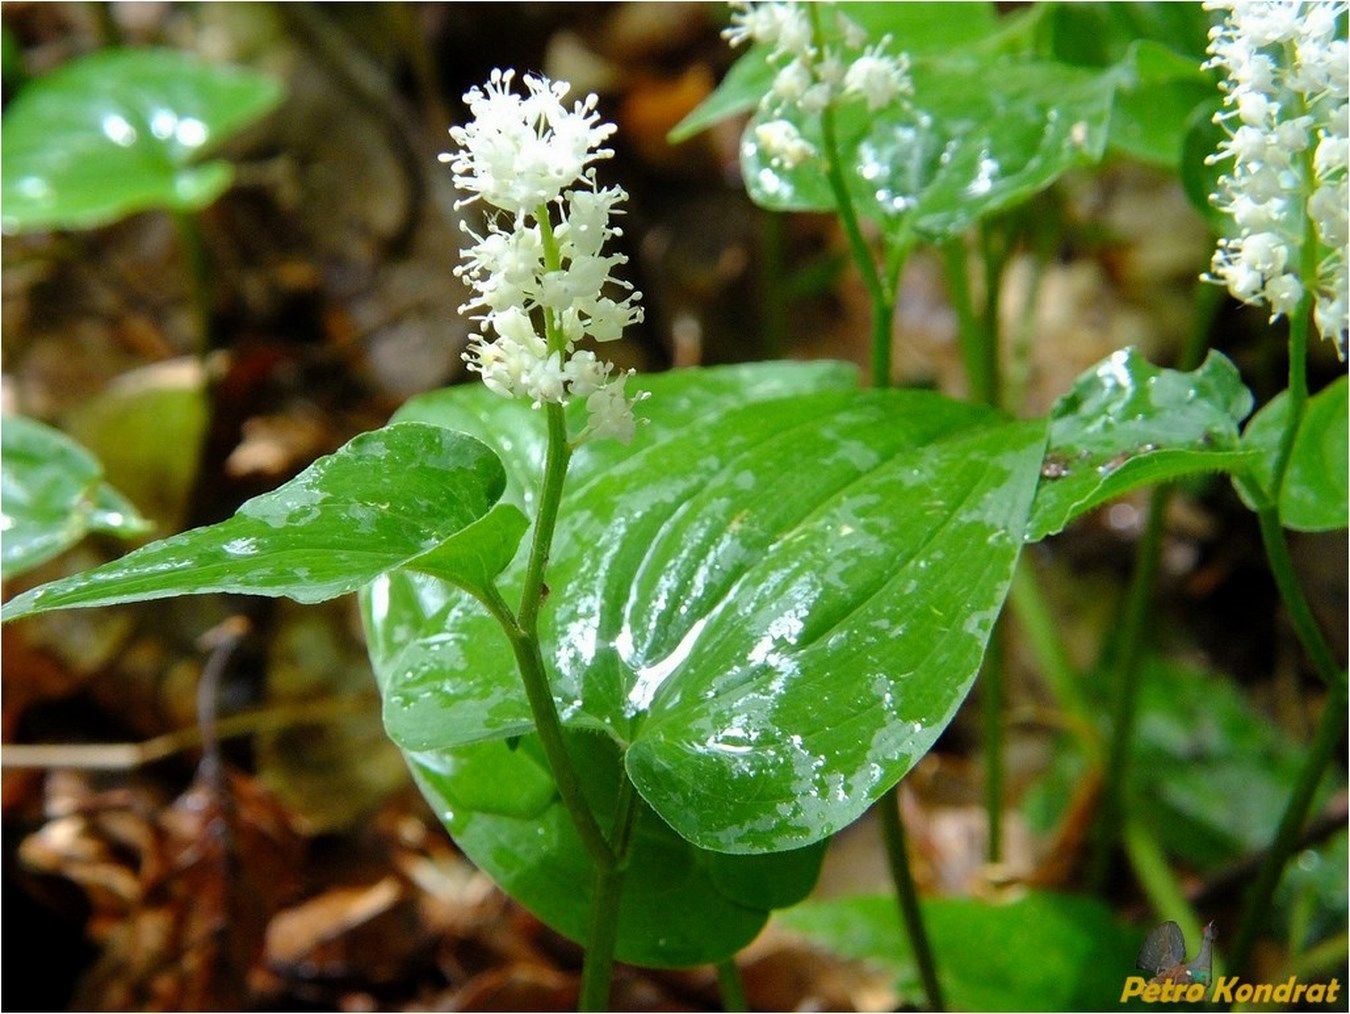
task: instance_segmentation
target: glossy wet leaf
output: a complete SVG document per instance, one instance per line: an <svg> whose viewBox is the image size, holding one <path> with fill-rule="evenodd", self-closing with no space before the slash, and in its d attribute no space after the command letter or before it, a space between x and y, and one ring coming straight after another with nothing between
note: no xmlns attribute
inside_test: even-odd
<svg viewBox="0 0 1350 1014"><path fill-rule="evenodd" d="M1251 410L1252 399L1233 363L1214 351L1197 370L1187 373L1152 366L1135 349L1124 349L1080 376L1051 412L1048 444L1027 538L1032 542L1061 530L1073 518L1133 488L1196 473L1235 468L1249 459L1239 444L1238 425Z"/></svg>
<svg viewBox="0 0 1350 1014"><path fill-rule="evenodd" d="M466 854L500 886L555 929L584 943L590 921L593 866L560 802L536 737L527 735L514 751L502 740L407 756L420 787ZM791 905L805 896L816 881L824 845L764 856L728 856L700 850L682 838L642 803L620 910L618 959L647 966L676 967L715 962L736 952L757 936L773 907ZM569 736L569 748L603 827L611 823L621 764L616 744L604 735L579 733Z"/></svg>
<svg viewBox="0 0 1350 1014"><path fill-rule="evenodd" d="M1119 72L1086 70L1061 64L963 55L915 60L913 108L890 107L870 113L861 103L845 103L836 115L845 180L860 214L881 224L892 238L912 233L931 242L956 236L982 217L1021 202L1050 184L1070 167L1095 163L1103 154ZM766 114L756 114L742 139L741 162L748 192L758 204L777 210L832 210L836 204L818 160L811 158L793 169L763 153L754 132ZM821 151L823 145L819 119L787 112L802 134ZM997 87L973 87L976 81L997 82Z"/></svg>
<svg viewBox="0 0 1350 1014"><path fill-rule="evenodd" d="M282 98L280 84L272 77L241 68L214 66L188 54L164 49L110 49L76 59L29 83L4 111L3 226L6 232L59 228L91 228L152 207L190 212L207 206L229 187L233 168L224 160L202 160L207 151L272 110Z"/></svg>
<svg viewBox="0 0 1350 1014"><path fill-rule="evenodd" d="M947 1002L953 1010L1105 1010L1117 1008L1124 977L1132 973L1141 933L1118 922L1108 907L1094 898L1034 891L1014 901L999 904L959 898L933 899L921 905ZM901 929L893 896L860 896L808 902L779 916L778 922L837 955L868 961L893 973L902 1006L927 1006L907 935Z"/></svg>
<svg viewBox="0 0 1350 1014"><path fill-rule="evenodd" d="M963 4L960 18L953 17L949 4L912 2L908 3L842 3L837 6L867 31L869 38L876 40L890 33L909 54L928 54L950 51L972 45L994 33L1000 24L994 4L978 2ZM668 134L671 143L678 143L729 117L752 110L771 87L776 72L767 60L769 49L758 44L746 51L727 73L715 91Z"/></svg>
<svg viewBox="0 0 1350 1014"><path fill-rule="evenodd" d="M1342 376L1309 400L1292 451L1279 503L1280 520L1289 528L1305 531L1327 531L1347 527L1347 426L1347 378ZM1254 467L1258 480L1268 487L1272 481L1282 435L1288 416L1288 394L1284 391L1254 416L1243 434L1243 445L1256 453Z"/></svg>
<svg viewBox="0 0 1350 1014"><path fill-rule="evenodd" d="M59 431L23 417L5 416L0 425L0 499L4 511L0 518L0 561L5 579L12 578L51 559L92 532L104 532L128 539L146 533L150 526L121 494L103 480L103 468L88 451Z"/></svg>
<svg viewBox="0 0 1350 1014"><path fill-rule="evenodd" d="M470 589L487 589L512 560L530 523L521 510L511 503L498 503L485 515L439 545L405 564L410 569L445 579Z"/></svg>
<svg viewBox="0 0 1350 1014"><path fill-rule="evenodd" d="M76 606L94 606L188 594L220 592L290 597L302 602L315 602L353 591L382 573L429 551L488 513L506 482L500 461L482 442L433 426L411 423L360 435L332 455L320 459L280 489L246 502L230 520L158 541L108 564L25 593L5 605L5 618Z"/></svg>
<svg viewBox="0 0 1350 1014"><path fill-rule="evenodd" d="M648 378L650 419L631 448L603 444L578 462L566 488L541 621L545 655L565 722L630 744L625 764L644 797L677 831L703 847L730 852L773 851L814 842L849 823L925 753L967 693L1007 586L1041 459L1042 429L925 392L841 390L848 375L787 363L728 371L688 371ZM529 732L531 721L505 639L475 603L431 579L396 574L377 581L366 597L372 655L384 686L386 727L405 750L422 751ZM496 433L513 484L505 498L520 503L538 471L542 422L526 405L487 402L473 389L421 398L401 415ZM519 561L502 579L509 600L518 593ZM797 376L796 395L783 382Z"/></svg>

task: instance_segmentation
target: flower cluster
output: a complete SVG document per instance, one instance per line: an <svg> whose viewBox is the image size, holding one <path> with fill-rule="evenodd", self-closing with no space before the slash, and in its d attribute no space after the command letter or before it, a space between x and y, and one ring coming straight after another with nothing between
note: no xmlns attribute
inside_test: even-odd
<svg viewBox="0 0 1350 1014"><path fill-rule="evenodd" d="M601 146L616 128L599 120L594 94L570 107L563 102L570 86L533 76L523 77L524 95L513 91L514 72L494 70L485 89L474 88L464 96L473 120L449 131L460 150L440 157L451 165L456 185L470 194L459 206L479 200L492 208L482 236L463 224L472 241L455 272L473 289L473 297L460 311L474 311L481 328L464 356L471 370L480 373L487 387L502 396L527 398L536 406L585 399L589 423L578 439L612 437L627 441L635 431L633 405L645 395L627 396L624 387L632 371L618 371L577 345L587 338L600 343L618 339L626 327L643 319L639 293L611 274L627 258L603 251L607 242L623 232L610 222L627 196L620 187L598 187L591 164L613 153Z"/></svg>
<svg viewBox="0 0 1350 1014"><path fill-rule="evenodd" d="M760 105L764 120L755 130L755 140L769 157L792 169L817 155L816 148L783 113L791 107L812 116L843 100L860 99L873 112L913 93L907 56L888 54L892 39L888 36L869 48L865 31L843 13L831 7L819 7L809 12L806 4L791 2L767 2L759 3L733 3L732 24L723 33L733 46L752 41L770 47L769 62L775 69L774 83ZM813 16L825 22L818 33L812 21Z"/></svg>
<svg viewBox="0 0 1350 1014"><path fill-rule="evenodd" d="M1211 30L1209 66L1224 71L1224 108L1215 117L1227 136L1209 162L1231 162L1212 201L1237 224L1237 235L1220 241L1212 262L1212 279L1224 283L1237 299L1270 307L1273 319L1290 313L1311 292L1316 327L1344 356L1347 330L1347 165L1349 153L1347 93L1350 63L1345 40L1337 38L1337 22L1346 14L1346 0L1234 0L1211 2L1205 6L1227 11L1225 22Z"/></svg>

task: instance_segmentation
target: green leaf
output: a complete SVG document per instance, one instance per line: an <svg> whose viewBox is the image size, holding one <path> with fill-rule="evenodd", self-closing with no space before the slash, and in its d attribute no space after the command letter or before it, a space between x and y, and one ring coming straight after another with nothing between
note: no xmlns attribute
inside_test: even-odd
<svg viewBox="0 0 1350 1014"><path fill-rule="evenodd" d="M1138 803L1130 810L1149 822L1170 852L1203 869L1214 869L1269 846L1297 775L1304 750L1259 713L1231 679L1195 670L1177 662L1150 656L1141 669L1135 757L1130 766L1130 791Z"/></svg>
<svg viewBox="0 0 1350 1014"><path fill-rule="evenodd" d="M521 510L513 504L499 502L486 514L438 546L406 563L409 569L447 580L470 589L485 590L492 586L497 576L510 564L530 523Z"/></svg>
<svg viewBox="0 0 1350 1014"><path fill-rule="evenodd" d="M1072 519L1132 489L1196 473L1241 467L1250 456L1239 447L1238 424L1251 411L1252 399L1234 365L1219 353L1212 351L1198 370L1186 373L1154 367L1132 348L1121 350L1079 377L1051 412L1048 444L1027 536L1033 542L1062 530Z"/></svg>
<svg viewBox="0 0 1350 1014"><path fill-rule="evenodd" d="M1186 197L1215 233L1222 235L1234 228L1233 220L1214 206L1211 196L1219 192L1219 179L1231 166L1231 160L1208 161L1227 136L1223 127L1214 121L1214 116L1222 107L1216 95L1192 111L1183 139L1180 172L1180 180Z"/></svg>
<svg viewBox="0 0 1350 1014"><path fill-rule="evenodd" d="M727 370L684 371L641 379L654 395L643 407L651 418L630 449L608 444L578 458L565 489L540 632L561 713L570 726L604 731L629 747L625 764L643 796L679 833L702 847L728 852L775 851L815 842L850 822L921 757L950 719L971 685L1016 558L1041 457L1043 429L926 392L840 390L848 374L783 363ZM475 602L432 579L397 573L378 580L365 596L372 658L384 689L386 728L406 750L424 752L529 732L532 726L507 642ZM456 389L418 400L401 415L497 434L511 481L507 502L523 502L537 477L544 430L540 415L517 403ZM503 590L518 594L520 563L503 575Z"/></svg>
<svg viewBox="0 0 1350 1014"><path fill-rule="evenodd" d="M683 118L668 134L670 144L679 144L723 120L755 108L772 85L776 69L768 62L769 50L767 46L755 45L734 63L717 87L702 103Z"/></svg>
<svg viewBox="0 0 1350 1014"><path fill-rule="evenodd" d="M8 580L58 555L91 532L104 532L129 539L145 533L151 527L119 493L103 481L103 469L93 456L61 432L23 417L6 416L0 429L0 501L4 502L0 523L0 567Z"/></svg>
<svg viewBox="0 0 1350 1014"><path fill-rule="evenodd" d="M991 35L1000 27L994 4L978 2L963 4L960 18L952 18L949 4L913 2L909 3L842 3L838 8L866 30L870 39L876 40L889 33L897 40L897 46L912 55L939 53L970 46ZM757 45L752 47L733 65L715 91L671 130L668 136L671 143L678 143L729 117L754 109L772 86L776 69L768 63L769 47Z"/></svg>
<svg viewBox="0 0 1350 1014"><path fill-rule="evenodd" d="M5 605L5 619L61 608L105 605L179 595L218 592L290 597L302 602L316 602L355 590L382 573L418 558L484 516L499 496L506 478L497 457L477 440L432 426L409 422L358 436L332 455L320 459L293 480L274 491L246 502L231 519L156 542L102 567L49 584L19 596Z"/></svg>
<svg viewBox="0 0 1350 1014"><path fill-rule="evenodd" d="M0 216L5 232L91 228L152 207L191 212L209 205L230 186L232 167L223 160L202 161L203 154L273 109L281 101L281 85L271 77L239 68L213 66L187 54L163 49L109 49L72 61L25 87L4 112L3 211Z"/></svg>
<svg viewBox="0 0 1350 1014"><path fill-rule="evenodd" d="M1115 1010L1125 976L1134 973L1134 962L1142 934L1117 922L1108 907L1094 898L1036 891L1004 904L957 898L937 899L922 903L923 918L938 960L939 975L947 1001L953 1010ZM806 903L779 916L778 922L843 957L866 960L892 972L903 1008L926 1005L907 934L901 930L894 896L858 896Z"/></svg>
<svg viewBox="0 0 1350 1014"><path fill-rule="evenodd" d="M155 364L120 375L107 388L77 406L61 420L64 427L95 454L104 465L108 477L161 531L180 531L193 488L210 419L205 372L195 360L181 359Z"/></svg>
<svg viewBox="0 0 1350 1014"><path fill-rule="evenodd" d="M958 235L982 217L1017 204L1053 183L1068 168L1097 162L1103 154L1119 71L1096 72L1057 64L962 56L915 60L913 108L890 107L873 112L856 102L843 105L835 118L846 182L859 214L880 223L893 240L912 233L925 240L938 241ZM753 117L742 140L742 171L752 200L776 210L832 210L836 203L817 158L790 169L763 155L754 132L768 114ZM818 150L824 150L819 120L790 110L784 114ZM997 82L997 87L972 87L975 81Z"/></svg>
<svg viewBox="0 0 1350 1014"><path fill-rule="evenodd" d="M1196 108L1208 107L1217 93L1213 81L1201 68L1199 61L1179 54L1161 43L1144 40L1134 45L1123 63L1131 71L1118 91L1110 129L1109 142L1111 147L1145 162L1169 169L1179 170L1187 137Z"/></svg>
<svg viewBox="0 0 1350 1014"><path fill-rule="evenodd" d="M555 929L584 944L589 930L594 868L561 803L536 737L527 735L514 751L502 740L407 756L419 785L467 855L500 886ZM617 955L620 960L651 967L677 967L721 961L746 945L760 932L772 907L794 904L807 894L817 878L824 845L766 856L726 856L700 850L678 836L641 802L620 909ZM618 747L606 736L570 733L569 746L594 810L605 827L611 822L621 768Z"/></svg>
<svg viewBox="0 0 1350 1014"><path fill-rule="evenodd" d="M1347 378L1342 376L1308 401L1294 444L1280 497L1279 512L1284 526L1301 531L1327 531L1345 528L1347 524L1347 426ZM1272 483L1282 435L1288 416L1288 392L1282 392L1253 417L1243 434L1243 446L1255 452L1253 466L1259 481L1268 488Z"/></svg>

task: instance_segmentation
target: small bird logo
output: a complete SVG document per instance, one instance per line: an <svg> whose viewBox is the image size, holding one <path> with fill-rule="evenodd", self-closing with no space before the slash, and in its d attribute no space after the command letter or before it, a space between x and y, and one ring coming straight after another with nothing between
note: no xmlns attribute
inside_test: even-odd
<svg viewBox="0 0 1350 1014"><path fill-rule="evenodd" d="M1136 963L1139 969L1151 975L1150 983L1209 984L1212 979L1212 944L1215 934L1214 923L1210 922L1204 928L1202 941L1196 958L1189 963L1185 962L1186 949L1182 931L1175 921L1167 921L1151 930L1141 946Z"/></svg>

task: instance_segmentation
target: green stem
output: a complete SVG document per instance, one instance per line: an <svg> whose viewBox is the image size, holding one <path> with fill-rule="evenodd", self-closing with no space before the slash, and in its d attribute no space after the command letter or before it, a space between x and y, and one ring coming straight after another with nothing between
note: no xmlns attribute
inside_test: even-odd
<svg viewBox="0 0 1350 1014"><path fill-rule="evenodd" d="M1070 659L1059 633L1059 624L1046 600L1038 582L1033 561L1025 555L1014 574L1009 599L1014 616L1025 633L1040 670L1060 708L1085 725L1095 728L1091 723L1092 710L1081 684L1081 679Z"/></svg>
<svg viewBox="0 0 1350 1014"><path fill-rule="evenodd" d="M538 636L538 611L545 592L545 574L570 456L563 406L551 402L545 407L548 434L543 483L541 487L520 606L514 616L496 588L472 589L502 626L512 646L536 728L563 804L583 843L599 870L612 872L618 864L617 856L602 832L587 799L565 743L563 729L546 670ZM537 217L544 240L546 265L553 271L561 263L558 248L551 229L547 206L539 207ZM546 337L552 347L558 338L551 315L545 315Z"/></svg>
<svg viewBox="0 0 1350 1014"><path fill-rule="evenodd" d="M178 234L185 262L189 288L189 297L194 319L197 346L196 351L199 357L205 356L214 346L210 289L210 273L209 260L198 217L190 212L179 211L172 214Z"/></svg>
<svg viewBox="0 0 1350 1014"><path fill-rule="evenodd" d="M1143 823L1137 819L1128 819L1123 827L1122 842L1134 873L1157 916L1178 923L1187 941L1199 941L1202 931L1200 920L1172 871L1161 844Z"/></svg>
<svg viewBox="0 0 1350 1014"><path fill-rule="evenodd" d="M943 261L953 308L957 315L958 344L960 349L971 400L988 404L993 400L995 379L989 368L989 357L985 350L989 344L974 310L974 305L970 290L968 256L964 240L958 238L945 243L942 248Z"/></svg>
<svg viewBox="0 0 1350 1014"><path fill-rule="evenodd" d="M1004 256L994 254L991 228L982 227L982 246L986 291L982 316L977 319L969 287L967 252L962 240L954 240L944 245L943 254L953 306L958 316L958 338L972 400L998 408L1000 400L1000 383L998 365L998 293ZM991 862L999 862L1002 852L1004 721L1003 654L1000 645L1000 623L992 633L980 676L984 733L985 777L985 798L988 829L988 857Z"/></svg>
<svg viewBox="0 0 1350 1014"><path fill-rule="evenodd" d="M1003 623L997 623L991 634L980 675L981 698L984 728L985 784L985 798L988 833L987 857L990 863L1000 862L1002 854L1002 825L1004 782L1003 763L1004 721L1004 661L1001 635Z"/></svg>
<svg viewBox="0 0 1350 1014"><path fill-rule="evenodd" d="M922 984L927 995L930 1009L937 1011L946 1010L933 956L923 921L916 888L910 867L900 806L898 785L891 788L881 801L879 808L886 851L891 874L896 887L896 896L901 920L909 937Z"/></svg>
<svg viewBox="0 0 1350 1014"><path fill-rule="evenodd" d="M592 922L584 962L579 1004L579 1009L585 1011L608 1010L615 948L617 941L621 896L631 839L638 812L636 791L626 774L622 772L613 830L607 847L615 858L611 864L597 863L593 901Z"/></svg>
<svg viewBox="0 0 1350 1014"><path fill-rule="evenodd" d="M1271 902L1285 866L1295 849L1326 767L1336 754L1345 726L1346 697L1342 687L1330 694L1324 705L1312 743L1297 776L1293 793L1283 812L1272 844L1245 900L1242 917L1232 950L1230 966L1235 974L1246 976L1257 937L1269 913Z"/></svg>
<svg viewBox="0 0 1350 1014"><path fill-rule="evenodd" d="M1153 489L1146 526L1138 548L1135 567L1126 596L1112 671L1111 729L1103 784L1102 807L1096 826L1095 847L1090 880L1099 892L1105 884L1123 813L1129 762L1137 713L1140 667L1151 596L1160 558L1165 525L1164 505L1168 494L1164 487Z"/></svg>
<svg viewBox="0 0 1350 1014"><path fill-rule="evenodd" d="M1337 662L1319 627L1298 581L1289 551L1286 533L1279 519L1277 508L1269 500L1259 501L1257 516L1268 561L1278 590L1298 639L1312 662L1317 673L1329 687L1344 693L1346 688L1346 674Z"/></svg>
<svg viewBox="0 0 1350 1014"><path fill-rule="evenodd" d="M90 11L98 30L100 44L106 48L116 47L124 44L124 36L113 15L111 2L104 0L92 0L85 5Z"/></svg>
<svg viewBox="0 0 1350 1014"><path fill-rule="evenodd" d="M541 489L526 573L526 578L518 615L521 628L537 640L537 622L540 605L545 592L544 576L556 524L561 497L570 458L564 409L560 404L550 403L545 406L548 435L543 485Z"/></svg>
<svg viewBox="0 0 1350 1014"><path fill-rule="evenodd" d="M723 1010L729 1012L743 1012L749 1009L742 978L733 955L716 964L717 975Z"/></svg>
<svg viewBox="0 0 1350 1014"><path fill-rule="evenodd" d="M821 124L826 174L853 259L860 273L871 303L871 381L874 388L890 387L892 380L892 326L895 299L892 286L883 278L862 233L855 207L843 173L833 107L828 104L821 114ZM823 50L823 37L820 26L820 14L815 5L809 5L808 10L812 20L816 45ZM896 243L897 256L901 257L900 250L907 245ZM894 274L898 276L900 266L897 262Z"/></svg>
<svg viewBox="0 0 1350 1014"><path fill-rule="evenodd" d="M781 357L787 330L787 294L783 280L786 270L784 251L784 214L765 210L761 215L761 269L760 288L762 301L762 341L765 358L774 359Z"/></svg>
<svg viewBox="0 0 1350 1014"><path fill-rule="evenodd" d="M495 587L484 589L469 589L486 607L506 632L514 653L530 707L535 726L563 803L585 847L599 868L612 868L616 862L616 857L598 824L587 800L565 744L562 727L544 665L537 637L534 632L525 630L512 614L509 607Z"/></svg>
<svg viewBox="0 0 1350 1014"><path fill-rule="evenodd" d="M1000 407L1002 382L999 353L999 311L1001 292L1001 282L1010 244L1007 238L996 236L994 227L987 222L981 222L981 248L984 278L985 298L982 316L982 329L983 339L981 344L983 388L977 394L977 400L995 407ZM1001 245L995 251L996 243Z"/></svg>

